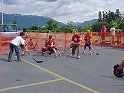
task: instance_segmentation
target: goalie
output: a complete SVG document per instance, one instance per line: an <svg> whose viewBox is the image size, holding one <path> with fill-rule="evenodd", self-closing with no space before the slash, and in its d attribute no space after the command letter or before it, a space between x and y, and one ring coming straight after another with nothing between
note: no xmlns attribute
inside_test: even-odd
<svg viewBox="0 0 124 93"><path fill-rule="evenodd" d="M72 56L74 56L76 51L77 51L77 59L80 59L80 55L79 50L82 38L81 37L78 33L79 32L75 30L77 29L73 29L72 44L71 42L70 48L72 48Z"/></svg>
<svg viewBox="0 0 124 93"><path fill-rule="evenodd" d="M50 56L52 53L55 53L55 57L58 57L58 54L61 58L62 57L60 52L59 51L55 46L55 41L53 37L51 36L53 35L49 35L49 39L45 41L45 45L42 49L42 54L43 56L45 51L49 51Z"/></svg>

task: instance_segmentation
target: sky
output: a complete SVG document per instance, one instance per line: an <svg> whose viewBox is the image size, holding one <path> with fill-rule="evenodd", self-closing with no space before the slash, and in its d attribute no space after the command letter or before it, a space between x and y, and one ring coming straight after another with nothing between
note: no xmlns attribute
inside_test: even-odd
<svg viewBox="0 0 124 93"><path fill-rule="evenodd" d="M108 12L110 10L115 13L116 9L119 9L121 13L124 13L124 0L3 0L3 5L2 2L1 4L2 0L0 0L0 11L9 14L16 14L29 15L33 15L44 16L52 18L60 22L67 23L68 21L79 22L90 21L88 20L97 19L98 17L98 12L100 11L104 11Z"/></svg>

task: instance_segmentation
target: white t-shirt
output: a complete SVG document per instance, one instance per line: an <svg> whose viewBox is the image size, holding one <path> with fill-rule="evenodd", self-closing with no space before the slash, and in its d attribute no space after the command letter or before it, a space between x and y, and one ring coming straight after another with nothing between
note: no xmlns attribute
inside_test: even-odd
<svg viewBox="0 0 124 93"><path fill-rule="evenodd" d="M25 44L25 40L20 36L17 36L17 37L13 39L10 43L12 43L14 45L18 46L22 44L23 46Z"/></svg>
<svg viewBox="0 0 124 93"><path fill-rule="evenodd" d="M110 30L113 36L114 34L115 36L115 27L112 27Z"/></svg>

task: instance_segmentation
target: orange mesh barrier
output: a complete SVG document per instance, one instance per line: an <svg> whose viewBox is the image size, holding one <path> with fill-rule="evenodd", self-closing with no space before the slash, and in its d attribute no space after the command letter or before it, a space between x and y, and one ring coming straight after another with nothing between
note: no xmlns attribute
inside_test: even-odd
<svg viewBox="0 0 124 93"><path fill-rule="evenodd" d="M0 54L1 52L1 46L2 42L1 37L1 32L0 35Z"/></svg>
<svg viewBox="0 0 124 93"><path fill-rule="evenodd" d="M9 51L9 45L10 41L18 35L19 34L12 34L4 33L0 33L0 53L3 54L4 54L4 53Z"/></svg>
<svg viewBox="0 0 124 93"><path fill-rule="evenodd" d="M49 32L51 33L37 33L39 32L35 33L27 32L25 37L26 43L27 41L27 46L28 50L41 50L42 48L45 44L45 40L48 39L48 36L51 35L55 38L55 45L58 47L63 47L64 49L68 49L70 45L72 36L74 34L70 33L66 33L62 32L53 33ZM9 42L16 36L12 36L7 38L0 33L0 53L3 54L8 52L9 50ZM124 33L120 32L116 32L116 37L115 35L114 42L115 42L114 45L111 46L117 46L117 45L121 47L122 48L124 48ZM100 32L92 32L91 35L92 35L92 39L91 42L96 45L100 45L102 44L101 39ZM105 43L107 43L107 44L104 45L107 46L108 46L108 42L110 45L111 43L111 33L109 32L106 33ZM81 46L83 46L85 41L84 42L84 37L85 33L79 33L81 36L82 37Z"/></svg>

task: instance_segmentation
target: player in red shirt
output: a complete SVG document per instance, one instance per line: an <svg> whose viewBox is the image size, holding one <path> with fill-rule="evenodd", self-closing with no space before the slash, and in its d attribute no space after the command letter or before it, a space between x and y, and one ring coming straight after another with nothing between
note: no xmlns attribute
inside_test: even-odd
<svg viewBox="0 0 124 93"><path fill-rule="evenodd" d="M92 38L90 34L90 30L87 30L87 33L85 35L85 39L84 37L85 42L83 54L85 53L86 47L89 47L89 55L91 55L91 38Z"/></svg>
<svg viewBox="0 0 124 93"><path fill-rule="evenodd" d="M101 38L102 42L105 41L106 31L107 30L106 25L103 25L101 29Z"/></svg>
<svg viewBox="0 0 124 93"><path fill-rule="evenodd" d="M77 51L77 58L80 59L79 50L80 45L81 37L74 28L73 30L73 34L74 34L72 37L72 45L73 43L72 52L72 56L76 55L75 54L76 49Z"/></svg>
<svg viewBox="0 0 124 93"><path fill-rule="evenodd" d="M28 49L33 49L34 48L34 44L31 38L28 43Z"/></svg>
<svg viewBox="0 0 124 93"><path fill-rule="evenodd" d="M53 35L49 35L49 37L48 41L45 42L45 45L42 49L42 55L43 53L43 52L48 51L49 51L51 52L48 54L52 55L50 54L55 53L56 57L55 55L56 58L59 54L61 58L62 57L58 49L54 46L55 44L55 39L51 36Z"/></svg>

